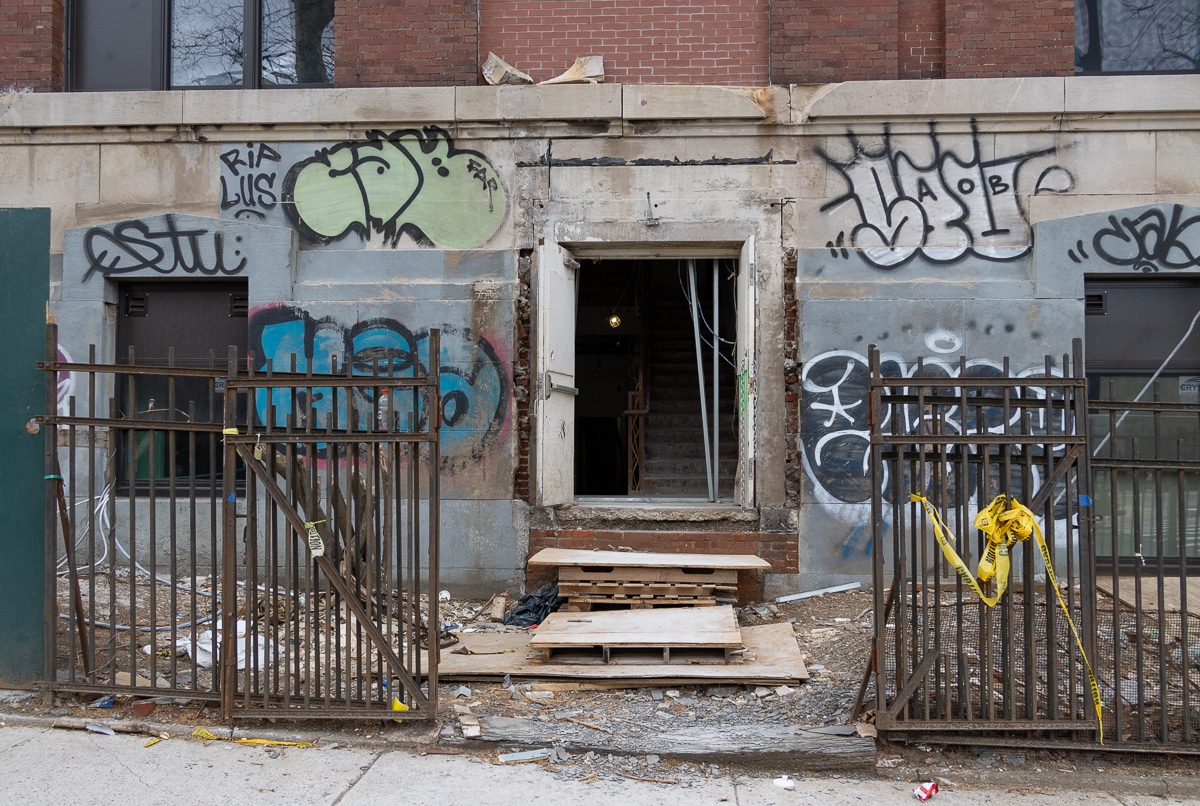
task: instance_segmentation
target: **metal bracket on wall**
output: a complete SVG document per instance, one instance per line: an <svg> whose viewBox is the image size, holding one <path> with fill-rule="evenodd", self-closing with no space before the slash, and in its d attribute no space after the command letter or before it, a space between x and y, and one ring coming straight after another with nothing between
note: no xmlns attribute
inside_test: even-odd
<svg viewBox="0 0 1200 806"><path fill-rule="evenodd" d="M542 375L540 383L543 398L548 399L553 392L561 392L575 396L579 394L578 388L570 385L557 383L553 380L551 373L547 372Z"/></svg>

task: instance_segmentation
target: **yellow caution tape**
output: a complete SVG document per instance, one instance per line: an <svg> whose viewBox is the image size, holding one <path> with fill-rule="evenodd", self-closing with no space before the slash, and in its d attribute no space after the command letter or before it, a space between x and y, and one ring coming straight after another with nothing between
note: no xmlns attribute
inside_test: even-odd
<svg viewBox="0 0 1200 806"><path fill-rule="evenodd" d="M215 735L201 727L197 727L191 734L194 737L206 740L228 740L238 744L257 745L271 745L290 746L302 748L312 747L314 743L308 742L300 742L268 739L245 738L243 739L226 739Z"/></svg>
<svg viewBox="0 0 1200 806"><path fill-rule="evenodd" d="M910 500L922 504L933 525L935 538L949 563L983 603L990 607L994 606L1006 592L1010 570L1010 547L1016 543L1027 541L1033 534L1044 563L1049 580L1072 632L1086 668L1090 690L1099 725L1099 741L1103 746L1103 722L1101 693L1078 631L1061 593L1053 567L1052 556L1036 517L1030 509L1007 495L996 496L989 505L977 514L973 524L984 534L987 542L977 568L978 582L949 542L950 530L925 496L911 493ZM985 595L979 582L985 582L996 578L997 593L993 598Z"/></svg>
<svg viewBox="0 0 1200 806"><path fill-rule="evenodd" d="M307 539L311 554L314 559L323 556L325 551L325 546L315 525L326 522L323 520L308 522L304 524L307 534Z"/></svg>
<svg viewBox="0 0 1200 806"><path fill-rule="evenodd" d="M308 748L313 746L313 742L297 741L289 741L266 739L260 739L249 738L245 739L235 739L234 743L250 745L281 746L288 746L302 748Z"/></svg>

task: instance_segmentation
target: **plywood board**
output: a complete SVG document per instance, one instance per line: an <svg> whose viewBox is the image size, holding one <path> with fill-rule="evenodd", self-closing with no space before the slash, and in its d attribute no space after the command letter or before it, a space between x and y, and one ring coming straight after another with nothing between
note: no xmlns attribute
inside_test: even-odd
<svg viewBox="0 0 1200 806"><path fill-rule="evenodd" d="M742 643L747 649L739 664L624 664L618 663L587 665L543 663L531 657L530 634L526 632L497 632L461 633L459 645L442 651L438 677L444 681L501 680L507 675L514 679L624 683L631 687L659 685L718 684L751 684L774 685L799 683L809 678L791 623L779 623L741 628ZM454 654L451 649L463 649L479 654Z"/></svg>
<svg viewBox="0 0 1200 806"><path fill-rule="evenodd" d="M529 564L536 565L677 567L682 568L692 567L749 570L770 569L770 563L754 555L682 554L646 553L610 551L594 551L548 548L540 551L528 560Z"/></svg>
<svg viewBox="0 0 1200 806"><path fill-rule="evenodd" d="M1165 577L1162 605L1165 612L1181 612L1183 608L1182 600L1181 579L1177 577ZM1146 613L1157 612L1159 603L1157 575L1143 577L1140 581L1141 603L1142 611ZM1138 580L1132 576L1119 578L1119 593L1117 597L1125 605L1131 608L1137 608ZM1192 578L1186 588L1188 602L1187 611L1193 615L1200 615L1200 578ZM1113 581L1111 577L1100 577L1096 587L1109 596L1113 596ZM1185 583L1190 580L1183 578Z"/></svg>
<svg viewBox="0 0 1200 806"><path fill-rule="evenodd" d="M584 647L657 648L741 648L742 637L733 608L728 606L644 610L621 610L580 613L552 613L536 629L530 643L536 649Z"/></svg>

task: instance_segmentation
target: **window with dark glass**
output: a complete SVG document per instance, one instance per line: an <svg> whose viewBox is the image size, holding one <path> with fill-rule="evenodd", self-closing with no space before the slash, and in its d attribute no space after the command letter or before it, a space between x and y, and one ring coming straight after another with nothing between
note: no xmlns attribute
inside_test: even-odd
<svg viewBox="0 0 1200 806"><path fill-rule="evenodd" d="M334 0L81 0L74 0L71 17L70 90L143 90L201 87L247 88L330 85L334 79Z"/></svg>
<svg viewBox="0 0 1200 806"><path fill-rule="evenodd" d="M1196 72L1200 64L1200 3L1195 0L1075 0L1075 48L1077 73L1153 73Z"/></svg>

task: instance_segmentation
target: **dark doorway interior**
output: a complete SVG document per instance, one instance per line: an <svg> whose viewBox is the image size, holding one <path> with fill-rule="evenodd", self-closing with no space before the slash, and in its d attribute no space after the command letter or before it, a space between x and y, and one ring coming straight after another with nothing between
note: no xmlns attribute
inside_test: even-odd
<svg viewBox="0 0 1200 806"><path fill-rule="evenodd" d="M736 338L734 307L736 261L694 260L696 298L704 379L703 413L692 314L689 260L585 260L579 271L579 299L576 330L576 381L580 392L576 400L575 491L580 496L625 496L655 498L707 498L709 493L706 447L712 456L714 426L717 430L716 497L731 499L737 458L734 354ZM717 411L713 405L712 349L714 320L718 330ZM714 309L714 274L719 297ZM705 438L705 413L709 432Z"/></svg>

